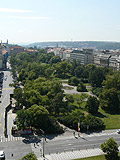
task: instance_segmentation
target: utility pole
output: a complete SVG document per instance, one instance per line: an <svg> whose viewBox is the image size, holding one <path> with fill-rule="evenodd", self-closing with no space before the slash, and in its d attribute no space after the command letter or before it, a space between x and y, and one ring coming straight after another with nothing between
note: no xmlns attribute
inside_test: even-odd
<svg viewBox="0 0 120 160"><path fill-rule="evenodd" d="M80 130L80 118L79 116L78 127L78 137L80 137L80 132L79 134Z"/></svg>
<svg viewBox="0 0 120 160"><path fill-rule="evenodd" d="M45 138L45 134L44 131L42 129L39 129L42 133L44 137L43 138L43 153L42 153L43 158L45 158L45 155L44 155L44 138ZM43 159L44 160L44 159Z"/></svg>

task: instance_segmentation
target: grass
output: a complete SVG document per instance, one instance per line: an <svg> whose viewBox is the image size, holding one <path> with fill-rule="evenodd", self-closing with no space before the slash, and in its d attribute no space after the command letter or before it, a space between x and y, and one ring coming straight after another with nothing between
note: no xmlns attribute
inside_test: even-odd
<svg viewBox="0 0 120 160"><path fill-rule="evenodd" d="M92 90L91 88L87 88L87 90L88 92Z"/></svg>
<svg viewBox="0 0 120 160"><path fill-rule="evenodd" d="M77 159L78 160L106 160L104 155L100 155L100 156L89 157L85 158Z"/></svg>
<svg viewBox="0 0 120 160"><path fill-rule="evenodd" d="M104 123L106 127L104 128L108 130L109 129L120 129L120 114L113 114L107 113L103 110L100 108L99 109L99 114L96 116L103 120ZM86 102L83 101L80 105L79 105L80 104L76 102L79 101L77 102L81 101L81 95L83 100L84 99L88 97L89 95L82 93L84 94L80 93L80 94L72 95L74 99L75 100L73 104L77 106L79 109L79 106L81 106L81 112L85 112L85 110L84 110Z"/></svg>
<svg viewBox="0 0 120 160"><path fill-rule="evenodd" d="M84 99L88 97L88 94L82 93L78 94L74 95L75 94L72 95L75 100L81 99L81 95L83 100Z"/></svg>
<svg viewBox="0 0 120 160"><path fill-rule="evenodd" d="M99 156L90 157L77 159L75 160L106 160L105 155L101 155ZM120 152L119 154L119 160L120 158Z"/></svg>
<svg viewBox="0 0 120 160"><path fill-rule="evenodd" d="M100 117L104 122L106 126L105 130L106 129L119 129L120 127L120 114L113 114L107 113L103 110L100 108L99 111L100 112L102 116Z"/></svg>
<svg viewBox="0 0 120 160"><path fill-rule="evenodd" d="M85 86L91 86L91 84L89 83L84 83Z"/></svg>

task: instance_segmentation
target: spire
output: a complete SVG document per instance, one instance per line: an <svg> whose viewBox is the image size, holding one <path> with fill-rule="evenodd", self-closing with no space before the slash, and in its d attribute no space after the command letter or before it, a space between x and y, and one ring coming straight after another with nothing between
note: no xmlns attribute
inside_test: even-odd
<svg viewBox="0 0 120 160"><path fill-rule="evenodd" d="M8 43L8 38L7 40L7 45Z"/></svg>
<svg viewBox="0 0 120 160"><path fill-rule="evenodd" d="M58 48L58 44L57 42L56 48Z"/></svg>

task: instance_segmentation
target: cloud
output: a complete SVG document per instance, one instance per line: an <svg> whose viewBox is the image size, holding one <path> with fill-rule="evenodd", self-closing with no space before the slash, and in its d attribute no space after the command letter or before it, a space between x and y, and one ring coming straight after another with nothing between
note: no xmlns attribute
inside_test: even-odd
<svg viewBox="0 0 120 160"><path fill-rule="evenodd" d="M48 19L48 17L35 16L12 16L9 18L22 19L31 19L35 20L44 19Z"/></svg>
<svg viewBox="0 0 120 160"><path fill-rule="evenodd" d="M34 11L26 10L15 9L5 8L0 8L0 12L4 12L13 13L25 13L32 12Z"/></svg>

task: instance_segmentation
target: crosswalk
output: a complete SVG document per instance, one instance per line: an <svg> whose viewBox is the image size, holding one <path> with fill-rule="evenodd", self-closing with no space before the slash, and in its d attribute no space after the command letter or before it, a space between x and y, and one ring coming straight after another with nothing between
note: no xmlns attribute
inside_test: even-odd
<svg viewBox="0 0 120 160"><path fill-rule="evenodd" d="M7 138L4 136L0 136L0 142L4 142L15 141L22 141L26 138L20 137L15 137L11 135L8 135Z"/></svg>
<svg viewBox="0 0 120 160"><path fill-rule="evenodd" d="M91 137L99 136L110 135L114 135L118 133L116 132L111 132L107 133L94 133L86 136Z"/></svg>

